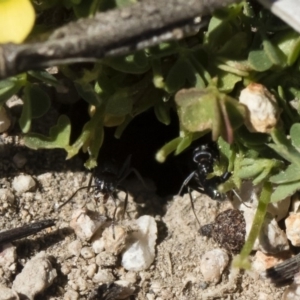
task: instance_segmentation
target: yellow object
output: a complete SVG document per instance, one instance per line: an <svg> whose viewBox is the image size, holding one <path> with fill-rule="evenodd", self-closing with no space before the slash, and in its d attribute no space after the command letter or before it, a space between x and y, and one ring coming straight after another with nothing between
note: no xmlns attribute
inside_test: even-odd
<svg viewBox="0 0 300 300"><path fill-rule="evenodd" d="M29 0L0 0L0 44L8 43L10 42L17 43L21 43L28 35L32 29L35 19L35 12L33 6Z"/></svg>

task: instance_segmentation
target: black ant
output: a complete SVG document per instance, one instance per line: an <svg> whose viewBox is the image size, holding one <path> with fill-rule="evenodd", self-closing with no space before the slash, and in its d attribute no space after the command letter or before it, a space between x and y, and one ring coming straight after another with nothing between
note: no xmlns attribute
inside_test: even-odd
<svg viewBox="0 0 300 300"><path fill-rule="evenodd" d="M57 210L61 208L71 201L78 192L83 189L88 189L89 193L90 188L94 188L94 192L103 194L103 200L106 201L110 198L112 198L115 204L115 208L113 214L112 222L113 230L113 236L114 234L114 225L117 209L117 199L120 200L118 197L118 192L123 191L126 195L124 200L124 204L123 219L125 214L128 202L128 190L120 184L133 172L142 183L146 188L146 186L141 176L136 169L130 167L131 156L128 157L121 168L117 165L115 161L108 160L104 162L96 169L91 177L87 186L81 187L74 192L71 197L57 208ZM94 185L91 184L94 177Z"/></svg>
<svg viewBox="0 0 300 300"><path fill-rule="evenodd" d="M220 193L218 189L219 185L225 182L230 178L232 174L228 171L224 172L221 176L214 176L211 178L207 178L208 175L213 172L213 164L217 161L219 161L219 152L216 143L210 143L208 144L204 144L195 148L193 152L193 161L195 165L196 169L188 175L188 176L184 181L180 189L179 195L186 186L188 191L190 198L192 209L199 225L200 223L197 216L195 212L192 195L191 192L194 190L207 195L214 200L224 200L224 194Z"/></svg>

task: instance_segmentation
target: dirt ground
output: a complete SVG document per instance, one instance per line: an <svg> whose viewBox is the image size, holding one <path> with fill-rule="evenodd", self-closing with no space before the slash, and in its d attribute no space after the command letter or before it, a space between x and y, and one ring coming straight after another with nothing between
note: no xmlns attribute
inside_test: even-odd
<svg viewBox="0 0 300 300"><path fill-rule="evenodd" d="M67 200L75 190L88 183L89 175L82 167L79 157L65 162L65 153L61 151L33 151L22 146L22 140L16 137L2 136L0 147L0 188L9 190L13 194L13 198L8 204L6 199L0 198L0 230L13 228L36 220L49 219L56 219L56 225L35 235L12 243L17 247L16 269L0 268L0 284L10 287L16 275L20 272L27 261L37 253L43 250L49 255L58 275L53 284L34 299L89 299L92 290L104 282L95 279L95 275L101 269L111 281L124 280L130 281L135 290L128 299L152 300L181 299L253 299L266 300L281 299L284 288L277 288L267 281L259 278L257 274L246 272L233 272L230 268L226 269L218 285L206 285L200 270L200 261L203 253L218 247L213 241L202 236L198 232L199 227L192 212L188 195L181 197L176 196L166 203L156 195L154 190L145 189L137 179L131 179L125 183L131 195L125 219L130 220L146 214L154 216L158 227L158 234L155 260L149 269L139 272L127 271L120 265L120 257L102 254L109 262L103 262L99 265L96 254L91 254L88 258L81 255L70 254L70 244L77 239L69 225L73 210L86 204L89 209L111 212L109 202L105 205L91 201L92 196L84 190L77 195L71 203L65 206L57 212L54 206ZM203 195L196 194L195 210L202 225L213 222L216 215L229 206L228 202L221 203L214 201ZM18 174L30 174L37 183L35 190L18 195L12 188L12 181ZM14 161L15 155L26 159L26 164L21 168L16 168ZM80 246L92 251L91 243L85 242ZM100 299L119 299L109 295ZM150 180L145 179L148 186L153 186Z"/></svg>

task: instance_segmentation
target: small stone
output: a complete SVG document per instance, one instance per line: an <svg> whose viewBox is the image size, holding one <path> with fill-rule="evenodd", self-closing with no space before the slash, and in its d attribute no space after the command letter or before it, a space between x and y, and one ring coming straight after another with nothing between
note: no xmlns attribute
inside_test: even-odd
<svg viewBox="0 0 300 300"><path fill-rule="evenodd" d="M22 294L32 300L34 299L35 295L41 292L52 284L54 280L57 276L57 272L53 268L51 263L47 257L44 251L42 251L30 260L26 264L20 273L16 277L11 288L17 292L17 293Z"/></svg>
<svg viewBox="0 0 300 300"><path fill-rule="evenodd" d="M79 293L73 290L69 289L64 295L64 300L78 300L79 298Z"/></svg>
<svg viewBox="0 0 300 300"><path fill-rule="evenodd" d="M18 294L14 291L6 287L1 285L0 288L0 300L19 300L19 298Z"/></svg>
<svg viewBox="0 0 300 300"><path fill-rule="evenodd" d="M113 232L112 228L107 228L103 231L102 235L104 243L104 248L105 248L107 252L114 253L112 254L117 255L122 252L126 245L126 239L128 235L127 231L122 226L116 225Z"/></svg>
<svg viewBox="0 0 300 300"><path fill-rule="evenodd" d="M95 255L91 247L83 247L81 250L81 256L86 259L89 259L95 256Z"/></svg>
<svg viewBox="0 0 300 300"><path fill-rule="evenodd" d="M248 117L245 122L246 126L250 132L255 132L268 133L275 127L280 116L281 110L278 106L276 99L267 89L266 87L260 84L254 83L250 83L246 88L242 90L239 99L240 103L244 104L248 110Z"/></svg>
<svg viewBox="0 0 300 300"><path fill-rule="evenodd" d="M77 258L80 254L82 247L82 243L78 240L74 240L76 241L72 241L68 246L68 250L70 254L76 256Z"/></svg>
<svg viewBox="0 0 300 300"><path fill-rule="evenodd" d="M86 209L79 209L74 212L72 216L72 219L70 223L70 227L74 229L76 236L80 239L84 241L88 241L95 233L95 232L105 224L106 218L103 216L97 214L97 213L90 211Z"/></svg>
<svg viewBox="0 0 300 300"><path fill-rule="evenodd" d="M260 274L265 271L265 270L274 266L283 261L284 260L270 255L266 255L266 254L260 251L257 251L254 257L252 264L252 268L256 273Z"/></svg>
<svg viewBox="0 0 300 300"><path fill-rule="evenodd" d="M15 201L15 197L12 192L8 189L0 189L0 197L1 201L3 204L8 203L12 205Z"/></svg>
<svg viewBox="0 0 300 300"><path fill-rule="evenodd" d="M92 278L95 274L97 270L97 265L95 264L92 264L88 265L88 266L86 270L86 274L88 278Z"/></svg>
<svg viewBox="0 0 300 300"><path fill-rule="evenodd" d="M286 231L287 238L291 241L292 245L298 247L300 246L300 213L290 213L289 217L285 219Z"/></svg>
<svg viewBox="0 0 300 300"><path fill-rule="evenodd" d="M114 281L115 281L115 279L113 275L111 270L105 269L99 269L98 271L92 279L94 283L108 283Z"/></svg>
<svg viewBox="0 0 300 300"><path fill-rule="evenodd" d="M286 234L283 230L281 230L276 221L270 214L266 214L266 216L259 235L259 249L265 253L274 254L289 250L289 245L288 240Z"/></svg>
<svg viewBox="0 0 300 300"><path fill-rule="evenodd" d="M13 156L13 161L16 167L20 169L24 167L27 162L27 161L26 157L21 154L22 153L18 153Z"/></svg>
<svg viewBox="0 0 300 300"><path fill-rule="evenodd" d="M98 254L104 251L105 247L105 245L104 238L100 238L98 239L93 241L92 246L93 249L96 254Z"/></svg>
<svg viewBox="0 0 300 300"><path fill-rule="evenodd" d="M211 283L217 284L220 280L222 274L224 270L227 266L229 262L229 257L227 253L223 250L221 249L216 249L209 251L204 254L201 259L201 264L200 269L205 281Z"/></svg>
<svg viewBox="0 0 300 300"><path fill-rule="evenodd" d="M96 256L96 264L101 267L112 267L116 265L117 261L117 256L114 255L110 253L106 252L102 252Z"/></svg>
<svg viewBox="0 0 300 300"><path fill-rule="evenodd" d="M4 269L11 269L12 266L15 266L16 260L17 260L16 247L11 244L12 243L6 243L8 244L1 245L0 248L0 266Z"/></svg>
<svg viewBox="0 0 300 300"><path fill-rule="evenodd" d="M19 175L13 179L12 186L15 191L20 194L25 192L34 190L36 186L36 183L34 179L29 175Z"/></svg>
<svg viewBox="0 0 300 300"><path fill-rule="evenodd" d="M150 216L143 216L136 220L136 225L138 226L138 230L131 233L130 238L130 244L126 248L122 256L122 265L126 270L139 271L149 268L154 260L155 256L155 250L157 235L157 226L154 218Z"/></svg>
<svg viewBox="0 0 300 300"><path fill-rule="evenodd" d="M61 269L62 274L67 275L71 272L72 268L70 264L68 263L63 263Z"/></svg>
<svg viewBox="0 0 300 300"><path fill-rule="evenodd" d="M6 107L5 109L5 106L1 106L0 109L0 133L2 133L6 131L11 127L12 123L11 118Z"/></svg>

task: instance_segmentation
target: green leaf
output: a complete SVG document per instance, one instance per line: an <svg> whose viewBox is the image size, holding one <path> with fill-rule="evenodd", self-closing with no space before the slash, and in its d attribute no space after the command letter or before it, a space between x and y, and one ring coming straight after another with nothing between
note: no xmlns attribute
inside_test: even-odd
<svg viewBox="0 0 300 300"><path fill-rule="evenodd" d="M120 90L112 95L108 100L106 106L105 112L112 115L120 116L125 115L130 113L132 109L132 98L128 96L130 95L125 91Z"/></svg>
<svg viewBox="0 0 300 300"><path fill-rule="evenodd" d="M169 125L171 121L170 116L170 107L168 104L161 101L159 102L157 102L154 107L155 114L158 120L162 123L166 125Z"/></svg>
<svg viewBox="0 0 300 300"><path fill-rule="evenodd" d="M146 72L150 69L151 66L148 59L145 54L144 51L142 51L127 56L106 58L103 61L103 63L109 66L118 71L130 74L142 74Z"/></svg>
<svg viewBox="0 0 300 300"><path fill-rule="evenodd" d="M227 93L231 92L234 88L237 82L241 81L242 79L241 77L234 74L222 71L219 71L218 74L218 87L221 93L222 92Z"/></svg>
<svg viewBox="0 0 300 300"><path fill-rule="evenodd" d="M279 48L274 45L273 45L271 41L265 38L263 42L263 46L266 54L272 63L273 64L279 66L284 67L286 63L285 58L283 54Z"/></svg>
<svg viewBox="0 0 300 300"><path fill-rule="evenodd" d="M32 119L41 117L49 110L51 102L50 98L47 93L46 93L40 88L36 85L28 85L24 88L24 103L21 116L19 120L19 124L23 132L26 133L30 130L31 122Z"/></svg>
<svg viewBox="0 0 300 300"><path fill-rule="evenodd" d="M275 184L279 184L288 183L300 180L300 170L299 166L292 164L288 166L287 169L271 177L270 177L269 181Z"/></svg>
<svg viewBox="0 0 300 300"><path fill-rule="evenodd" d="M273 64L272 62L264 50L251 50L248 57L248 61L250 65L255 71L262 72L267 70L271 68Z"/></svg>
<svg viewBox="0 0 300 300"><path fill-rule="evenodd" d="M293 65L299 56L300 50L300 38L299 33L289 29L288 31L284 31L276 35L272 41L273 43L277 45L279 49L283 52L286 57L286 61L288 66L289 66Z"/></svg>
<svg viewBox="0 0 300 300"><path fill-rule="evenodd" d="M74 82L75 87L79 95L88 103L97 107L101 105L102 103L102 101L98 94L95 91L91 84L87 83L83 84L84 83Z"/></svg>
<svg viewBox="0 0 300 300"><path fill-rule="evenodd" d="M53 75L48 72L44 70L40 71L28 71L27 73L31 76L41 81L46 84L48 84L52 86L56 87L60 85L61 85L58 81Z"/></svg>
<svg viewBox="0 0 300 300"><path fill-rule="evenodd" d="M220 135L227 141L231 143L233 139L233 129L241 125L243 121L246 111L245 107L240 103L224 94L220 93L215 87L209 87L205 89L185 89L178 92L175 96L175 101L178 107L178 114L180 121L180 123L184 129L190 132L201 132L211 130L213 140L217 140Z"/></svg>
<svg viewBox="0 0 300 300"><path fill-rule="evenodd" d="M296 123L295 125L294 123L290 130L290 134L293 146L297 148L299 152L300 150L300 123Z"/></svg>
<svg viewBox="0 0 300 300"><path fill-rule="evenodd" d="M183 57L180 57L174 64L170 70L169 71L165 81L166 90L170 93L173 93L177 91L188 83L189 83L193 86L196 82L196 71L189 61Z"/></svg>
<svg viewBox="0 0 300 300"><path fill-rule="evenodd" d="M22 75L21 76L15 77L11 77L11 78L0 81L0 106L11 97L16 94L25 83L26 81L26 76Z"/></svg>
<svg viewBox="0 0 300 300"><path fill-rule="evenodd" d="M271 202L274 203L275 203L284 199L289 196L293 195L297 190L300 190L300 181L295 181L297 182L293 182L279 185L272 194L271 198Z"/></svg>
<svg viewBox="0 0 300 300"><path fill-rule="evenodd" d="M45 149L62 148L67 149L69 144L71 130L71 126L69 118L65 115L61 115L58 120L56 125L50 129L49 137L39 134L33 133L27 134L24 138L25 145L30 148L35 150L44 148Z"/></svg>

